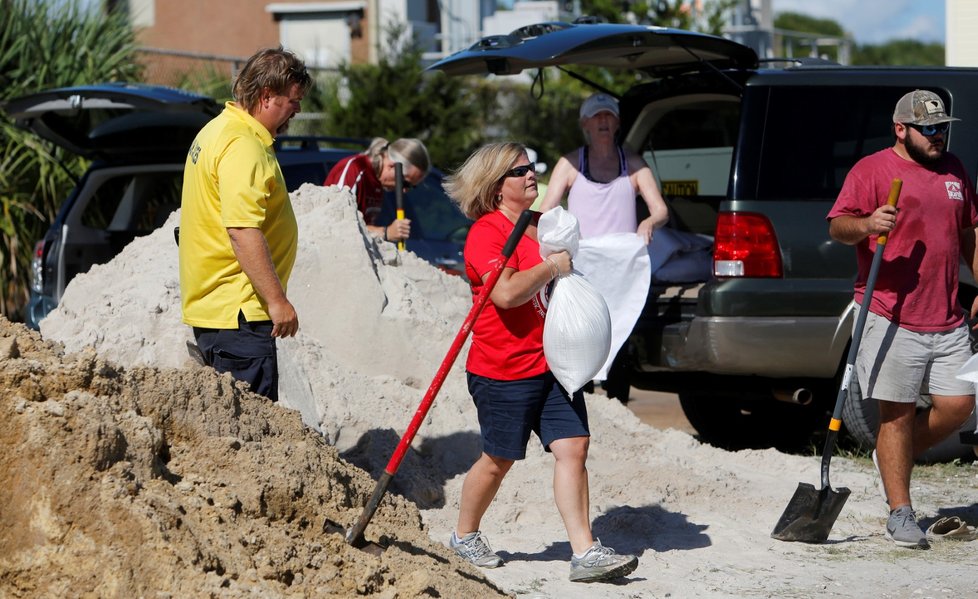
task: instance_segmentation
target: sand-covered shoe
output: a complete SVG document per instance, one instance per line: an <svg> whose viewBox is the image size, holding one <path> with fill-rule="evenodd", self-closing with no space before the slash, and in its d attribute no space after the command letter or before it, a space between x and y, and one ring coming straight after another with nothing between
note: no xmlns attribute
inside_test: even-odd
<svg viewBox="0 0 978 599"><path fill-rule="evenodd" d="M502 564L502 559L497 554L493 552L484 535L479 530L465 535L460 540L453 531L449 545L460 557L479 567L488 568L495 568Z"/></svg>
<svg viewBox="0 0 978 599"><path fill-rule="evenodd" d="M580 557L572 556L569 580L575 582L594 582L605 581L626 576L635 570L638 565L638 558L632 555L622 554L617 554L614 549L602 546L599 539L595 539L595 543Z"/></svg>
<svg viewBox="0 0 978 599"><path fill-rule="evenodd" d="M940 518L928 527L926 534L927 538L933 541L951 540L966 541L972 541L978 536L974 527L970 526L959 517L954 516Z"/></svg>

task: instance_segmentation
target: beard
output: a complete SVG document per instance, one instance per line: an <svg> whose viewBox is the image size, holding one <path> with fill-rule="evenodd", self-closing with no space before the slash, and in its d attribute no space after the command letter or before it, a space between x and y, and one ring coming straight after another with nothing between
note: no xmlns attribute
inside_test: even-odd
<svg viewBox="0 0 978 599"><path fill-rule="evenodd" d="M920 164L926 166L932 166L936 164L943 158L945 150L943 143L937 153L929 153L930 143L926 141L922 143L914 141L908 138L905 148L911 159Z"/></svg>

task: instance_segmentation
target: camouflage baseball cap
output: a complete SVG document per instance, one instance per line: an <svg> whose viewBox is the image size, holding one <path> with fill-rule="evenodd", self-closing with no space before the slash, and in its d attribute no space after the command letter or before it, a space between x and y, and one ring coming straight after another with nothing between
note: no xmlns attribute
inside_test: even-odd
<svg viewBox="0 0 978 599"><path fill-rule="evenodd" d="M932 92L918 89L906 94L897 102L893 116L893 122L926 126L961 120L950 116L946 113L944 104L940 97Z"/></svg>

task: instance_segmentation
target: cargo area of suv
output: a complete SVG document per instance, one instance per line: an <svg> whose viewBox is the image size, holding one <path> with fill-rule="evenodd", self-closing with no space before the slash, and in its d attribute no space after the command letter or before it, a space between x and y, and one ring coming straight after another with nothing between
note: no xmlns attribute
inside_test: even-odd
<svg viewBox="0 0 978 599"><path fill-rule="evenodd" d="M627 346L633 387L677 393L687 418L706 441L732 447L806 447L814 433L823 430L836 397L852 329L852 290L856 268L854 248L830 240L825 218L850 168L859 158L893 144L890 119L897 98L916 87L935 90L961 122L953 125L947 146L962 159L974 179L978 155L978 70L942 68L857 68L813 62L762 68L752 50L726 39L655 27L602 24L550 24L522 28L507 36L491 37L430 67L454 74L508 74L550 67L596 66L640 72L644 80L627 90L617 90L621 115L620 144L642 154L656 175L670 211L669 230L712 239L712 268L691 280L689 269L675 268L654 272L647 302ZM875 402L848 401L844 421L850 436L866 447L874 443L877 420ZM973 455L954 435L923 459L947 459ZM969 306L976 293L970 273L962 272L961 300ZM961 432L975 430L974 415ZM670 261L684 260L681 247Z"/></svg>

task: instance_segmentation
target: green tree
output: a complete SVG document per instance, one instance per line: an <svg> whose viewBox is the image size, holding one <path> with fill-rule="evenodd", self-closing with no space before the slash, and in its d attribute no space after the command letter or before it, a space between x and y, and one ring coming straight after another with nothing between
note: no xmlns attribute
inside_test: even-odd
<svg viewBox="0 0 978 599"><path fill-rule="evenodd" d="M945 49L943 44L937 43L926 43L915 40L893 40L877 45L858 45L854 50L852 56L852 65L887 65L926 66L943 66L945 62Z"/></svg>
<svg viewBox="0 0 978 599"><path fill-rule="evenodd" d="M140 68L134 59L134 37L125 14L113 10L107 14L87 9L77 0L2 0L0 14L0 104L15 97L53 87L77 85L109 80L139 80ZM31 134L17 128L5 113L0 118L0 248L0 313L12 320L20 320L27 300L31 257L34 242L42 236L73 184L72 175L79 176L87 166L84 161L41 143ZM59 164L66 165L67 173Z"/></svg>
<svg viewBox="0 0 978 599"><path fill-rule="evenodd" d="M802 14L790 12L776 14L774 25L776 29L790 32L812 34L810 38L802 38L794 36L779 35L780 43L776 40L775 47L781 47L780 56L802 57L810 55L812 42L819 36L827 36L841 38L851 37L838 22L831 19L821 19ZM822 46L818 48L819 55L824 55L831 60L839 61L839 52L837 46Z"/></svg>
<svg viewBox="0 0 978 599"><path fill-rule="evenodd" d="M322 85L322 91L310 98L309 109L325 112L325 129L332 135L354 137L384 137L391 140L401 137L415 137L425 142L434 163L439 166L458 165L481 140L482 123L479 118L480 107L485 101L478 96L478 90L440 72L426 73L422 70L421 52L414 40L405 40L401 28L391 28L388 33L390 51L382 55L376 65L342 65L338 76L330 78Z"/></svg>

